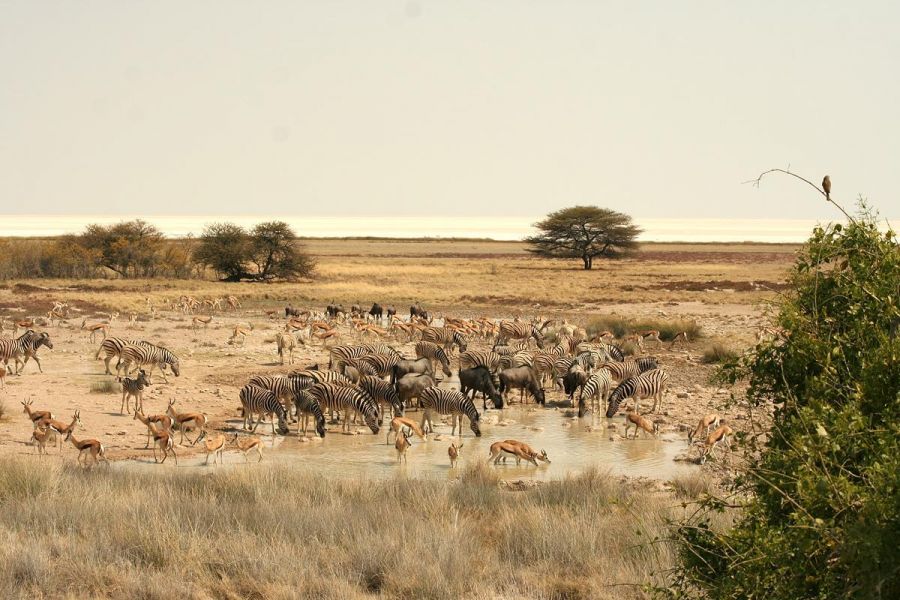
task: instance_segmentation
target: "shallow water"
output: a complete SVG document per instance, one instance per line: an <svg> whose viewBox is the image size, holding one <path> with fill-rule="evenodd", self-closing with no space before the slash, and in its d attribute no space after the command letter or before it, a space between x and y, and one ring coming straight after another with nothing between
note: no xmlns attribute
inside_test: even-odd
<svg viewBox="0 0 900 600"><path fill-rule="evenodd" d="M537 450L546 450L552 462L516 466L513 459L495 467L502 479L558 479L596 466L615 475L640 476L663 480L693 472L695 465L672 460L687 450L687 440L674 434L663 434L657 440L648 434L639 435L637 440L623 439L624 418L619 416L608 421L603 417L570 418L565 416L565 409L539 408L530 405L509 407L502 411L490 410L483 416L482 437L476 438L465 420L462 451L457 469L451 471L447 451L450 441L459 439L450 436L450 425L435 421L436 434L430 434L426 443L413 435L405 464L398 463L392 436L390 445L386 444L386 426L376 436L367 428L359 428L359 435L342 435L339 425L331 425L325 439L302 442L294 433L278 440L274 449L271 436L264 436L264 463L271 462L298 464L311 471L334 477L358 477L375 478L390 477L398 473L409 476L436 478L453 478L470 461L488 461L490 443L506 439L516 439L527 443ZM179 468L202 465L206 457L179 459ZM230 452L225 455L225 464L241 464L246 459L238 453ZM129 460L127 468L155 468L151 456L149 462ZM418 421L423 413L414 410L406 412L409 418ZM256 453L251 453L248 458L252 466L257 460ZM507 425L490 424L499 417ZM268 424L262 424L258 432L267 432Z"/></svg>

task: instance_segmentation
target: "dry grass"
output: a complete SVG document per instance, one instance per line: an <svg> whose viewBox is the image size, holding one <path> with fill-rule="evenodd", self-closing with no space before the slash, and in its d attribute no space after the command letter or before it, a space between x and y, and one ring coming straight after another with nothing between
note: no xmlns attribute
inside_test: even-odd
<svg viewBox="0 0 900 600"><path fill-rule="evenodd" d="M704 364L717 364L736 361L739 356L739 354L734 350L719 344L713 344L706 349L703 353L701 360Z"/></svg>
<svg viewBox="0 0 900 600"><path fill-rule="evenodd" d="M469 467L458 483L400 478L382 481L322 479L290 466L236 467L201 475L173 470L144 474L101 468L86 472L54 465L35 470L33 460L0 461L0 519L4 533L0 556L0 596L7 597L216 598L364 598L374 593L388 598L543 598L646 597L639 584L662 583L659 573L673 563L671 548L650 540L664 534L666 517L672 516L672 498L635 490L597 471L520 492L502 491L490 469Z"/></svg>
<svg viewBox="0 0 900 600"><path fill-rule="evenodd" d="M715 487L713 483L711 474L706 472L699 472L688 475L676 477L671 483L676 497L691 500L697 499L704 495L710 495L715 491Z"/></svg>
<svg viewBox="0 0 900 600"><path fill-rule="evenodd" d="M113 394L122 393L121 384L111 379L102 379L104 380L90 382L90 393L105 394Z"/></svg>
<svg viewBox="0 0 900 600"><path fill-rule="evenodd" d="M690 340L695 340L702 337L702 330L696 322L682 319L666 320L634 320L612 315L592 318L585 328L590 337L602 331L610 331L618 338L640 331L655 330L660 331L660 338L664 341L670 341L681 332L687 332Z"/></svg>

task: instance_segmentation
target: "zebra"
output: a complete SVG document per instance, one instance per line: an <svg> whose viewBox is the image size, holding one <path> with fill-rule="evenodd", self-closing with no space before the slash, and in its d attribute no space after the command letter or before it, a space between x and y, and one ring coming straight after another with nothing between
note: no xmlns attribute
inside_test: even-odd
<svg viewBox="0 0 900 600"><path fill-rule="evenodd" d="M39 359L37 355L37 351L41 346L45 346L52 350L53 349L53 345L50 339L50 335L46 332L42 332L34 336L26 343L24 354L24 360L21 367L23 370L28 361L32 357L37 364L40 372L42 373L42 367ZM18 358L17 361L17 368L18 366Z"/></svg>
<svg viewBox="0 0 900 600"><path fill-rule="evenodd" d="M451 377L450 364L449 358L442 347L435 343L427 341L420 341L415 346L415 351L417 358L427 358L433 363L437 362L441 364L443 373L447 377Z"/></svg>
<svg viewBox="0 0 900 600"><path fill-rule="evenodd" d="M401 356L399 352L388 344L381 342L372 342L361 345L360 347L364 349L366 354L370 354L390 356L401 358Z"/></svg>
<svg viewBox="0 0 900 600"><path fill-rule="evenodd" d="M539 329L533 324L525 322L501 321L499 325L499 334L497 340L497 344L503 343L513 339L522 339L526 340L530 337L534 338L539 348L543 349L543 335Z"/></svg>
<svg viewBox="0 0 900 600"><path fill-rule="evenodd" d="M590 409L599 413L608 396L613 385L613 380L609 372L604 369L591 374L582 388L578 404L578 416L582 417L588 409L584 401L586 396L591 402Z"/></svg>
<svg viewBox="0 0 900 600"><path fill-rule="evenodd" d="M658 368L657 360L648 356L636 359L630 359L620 362L606 362L600 368L608 370L615 382L621 382L629 378L637 376L646 371Z"/></svg>
<svg viewBox="0 0 900 600"><path fill-rule="evenodd" d="M460 353L459 358L459 368L462 370L483 366L492 372L498 372L501 367L501 362L502 358L500 354L491 350L468 350Z"/></svg>
<svg viewBox="0 0 900 600"><path fill-rule="evenodd" d="M530 350L522 350L513 355L511 363L511 367L518 367L522 366L533 367L534 365L535 354Z"/></svg>
<svg viewBox="0 0 900 600"><path fill-rule="evenodd" d="M136 344L123 347L120 357L120 364L117 368L118 377L121 381L121 374L120 369L124 369L124 374L127 376L133 364L137 369L144 365L150 365L150 370L148 374L148 382L154 367L158 365L165 381L168 382L165 372L164 365L170 365L176 377L180 376L180 365L178 357L168 349L150 344Z"/></svg>
<svg viewBox="0 0 900 600"><path fill-rule="evenodd" d="M128 402L132 395L135 399L135 411L143 412L142 397L143 399L143 390L150 384L143 369L140 369L136 378L125 378L122 382L122 402L120 408L120 414L125 414L125 409L129 407ZM129 408L128 414L132 414Z"/></svg>
<svg viewBox="0 0 900 600"><path fill-rule="evenodd" d="M273 392L278 399L284 405L289 417L293 403L292 401L300 391L307 389L316 383L316 380L310 377L302 376L258 375L251 378L248 383Z"/></svg>
<svg viewBox="0 0 900 600"><path fill-rule="evenodd" d="M342 345L332 347L329 353L329 369L341 373L343 370L343 366L353 360L370 353L367 349L361 346Z"/></svg>
<svg viewBox="0 0 900 600"><path fill-rule="evenodd" d="M307 429L308 416L312 415L316 423L316 432L319 437L324 438L326 433L324 414L319 404L311 394L307 390L303 390L294 396L294 403L298 419L298 433L300 432L301 424L299 418L302 414L302 433L305 436Z"/></svg>
<svg viewBox="0 0 900 600"><path fill-rule="evenodd" d="M380 429L378 418L379 411L376 403L369 394L360 388L344 386L328 383L321 383L313 386L308 391L323 409L327 408L333 411L344 411L344 417L343 430L349 432L350 426L350 414L354 412L360 413L373 434L377 434Z"/></svg>
<svg viewBox="0 0 900 600"><path fill-rule="evenodd" d="M30 329L18 337L10 339L0 339L0 357L7 367L10 359L14 359L16 368L15 374L20 375L19 364L21 361L24 366L24 362L20 360L19 356L24 356L30 346L30 341L37 335L34 331Z"/></svg>
<svg viewBox="0 0 900 600"><path fill-rule="evenodd" d="M625 356L623 351L618 345L603 343L601 343L596 346L605 351L613 361L620 362L625 360Z"/></svg>
<svg viewBox="0 0 900 600"><path fill-rule="evenodd" d="M105 374L113 375L108 365L113 357L119 358L123 349L127 346L132 345L139 345L141 344L150 345L149 343L141 340L126 340L122 338L114 337L107 337L101 344L96 354L95 359L100 360L101 354L105 353Z"/></svg>
<svg viewBox="0 0 900 600"><path fill-rule="evenodd" d="M356 367L359 363L363 363L371 367L375 375L382 377L390 376L394 366L404 359L399 353L395 355L375 354L369 354L358 359Z"/></svg>
<svg viewBox="0 0 900 600"><path fill-rule="evenodd" d="M242 387L239 393L244 419L243 428L255 431L266 415L271 415L272 431L273 437L276 433L275 424L275 415L278 419L278 433L285 435L289 431L286 422L286 411L273 392L251 384ZM253 413L259 413L259 417L255 425L253 423Z"/></svg>
<svg viewBox="0 0 900 600"><path fill-rule="evenodd" d="M467 349L467 340L459 331L445 327L437 327L432 326L425 328L422 332L422 341L430 342L441 345L446 352L450 352L454 345L458 346L460 352L465 352Z"/></svg>
<svg viewBox="0 0 900 600"><path fill-rule="evenodd" d="M652 412L656 412L661 404L663 396L667 388L669 376L663 369L653 369L625 380L611 393L608 399L607 418L614 416L618 410L620 403L629 398L635 398L635 412L639 413L639 407L640 399L654 397L654 403Z"/></svg>
<svg viewBox="0 0 900 600"><path fill-rule="evenodd" d="M362 389L378 403L382 406L386 404L392 408L392 416L404 416L404 408L395 386L378 377L367 376L361 378L358 386ZM380 410L380 422L383 423L384 419L384 410Z"/></svg>
<svg viewBox="0 0 900 600"><path fill-rule="evenodd" d="M462 416L466 415L470 421L470 426L476 437L482 437L479 425L480 416L472 400L456 390L441 389L436 387L431 387L422 391L419 398L424 410L421 425L423 431L434 431L431 415L435 411L439 414L452 416L452 427L451 436L455 433L458 421L460 432L462 438ZM428 430L425 429L426 423L430 426Z"/></svg>
<svg viewBox="0 0 900 600"><path fill-rule="evenodd" d="M348 386L353 385L352 381L346 376L340 373L333 371L313 369L303 369L305 370L293 371L288 374L289 377L308 377L312 379L317 383L334 383L340 385Z"/></svg>

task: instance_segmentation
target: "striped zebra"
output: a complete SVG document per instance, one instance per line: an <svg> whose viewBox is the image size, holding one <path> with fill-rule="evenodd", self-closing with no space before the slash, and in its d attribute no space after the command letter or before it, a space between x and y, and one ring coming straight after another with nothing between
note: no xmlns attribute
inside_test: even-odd
<svg viewBox="0 0 900 600"><path fill-rule="evenodd" d="M611 360L615 361L620 362L625 360L625 356L623 351L618 345L603 343L601 343L596 346L606 351L609 356Z"/></svg>
<svg viewBox="0 0 900 600"><path fill-rule="evenodd" d="M398 358L402 358L398 351L388 344L381 342L373 342L371 343L367 343L360 346L366 350L365 354L369 354L389 356L393 356Z"/></svg>
<svg viewBox="0 0 900 600"><path fill-rule="evenodd" d="M19 357L24 356L29 347L32 338L36 337L36 333L30 329L19 337L10 339L0 339L0 357L4 364L8 366L9 360L13 359L16 368L15 373L20 375L19 366L20 362L24 363Z"/></svg>
<svg viewBox="0 0 900 600"><path fill-rule="evenodd" d="M632 377L635 377L646 371L658 368L657 360L648 356L636 359L630 359L620 362L606 362L600 368L608 370L615 382L621 382Z"/></svg>
<svg viewBox="0 0 900 600"><path fill-rule="evenodd" d="M435 412L439 414L452 416L452 428L451 435L455 434L458 422L461 438L462 436L462 416L466 415L469 419L471 429L477 437L481 436L479 424L480 416L472 400L456 390L441 389L436 387L430 387L421 392L419 399L424 409L421 425L424 432L434 431L431 413ZM426 423L430 426L426 430Z"/></svg>
<svg viewBox="0 0 900 600"><path fill-rule="evenodd" d="M242 388L239 393L244 419L243 427L255 432L257 427L263 420L266 415L271 415L272 435L276 435L275 422L275 417L278 417L278 433L285 435L289 432L286 422L287 416L284 408L273 392L249 383ZM253 422L253 413L259 413L259 418L254 426Z"/></svg>
<svg viewBox="0 0 900 600"><path fill-rule="evenodd" d="M356 385L363 376L377 376L377 371L370 363L362 361L363 356L358 359L353 359L344 365L343 374Z"/></svg>
<svg viewBox="0 0 900 600"><path fill-rule="evenodd" d="M460 370L471 369L482 365L492 372L499 372L502 358L500 354L491 350L467 350L459 354L459 366Z"/></svg>
<svg viewBox="0 0 900 600"><path fill-rule="evenodd" d="M380 429L378 420L379 412L377 404L368 393L359 388L326 383L321 383L313 386L308 391L323 409L328 409L334 411L343 411L344 418L343 430L349 432L350 428L350 415L357 412L362 415L366 423L373 433L377 434Z"/></svg>
<svg viewBox="0 0 900 600"><path fill-rule="evenodd" d="M145 372L142 368L138 373L136 378L125 378L122 382L122 402L120 408L120 414L125 414L125 410L128 409L128 414L131 414L128 402L131 397L135 397L135 411L143 414L143 407L142 403L143 395L143 390L150 385Z"/></svg>
<svg viewBox="0 0 900 600"><path fill-rule="evenodd" d="M366 376L361 379L358 386L362 389L378 403L383 407L380 411L380 422L383 423L385 411L384 406L386 405L391 408L392 416L404 416L404 408L395 386L378 377Z"/></svg>
<svg viewBox="0 0 900 600"><path fill-rule="evenodd" d="M329 369L340 373L343 372L343 366L358 358L370 353L364 346L344 345L338 345L330 349L329 354Z"/></svg>
<svg viewBox="0 0 900 600"><path fill-rule="evenodd" d="M511 363L513 367L527 366L530 367L534 366L535 353L530 350L523 350L514 354Z"/></svg>
<svg viewBox="0 0 900 600"><path fill-rule="evenodd" d="M350 386L354 383L346 376L340 373L334 371L311 369L293 371L288 374L289 377L308 377L312 379L317 383L332 383L340 385Z"/></svg>
<svg viewBox="0 0 900 600"><path fill-rule="evenodd" d="M459 331L444 327L437 327L431 326L426 328L422 332L422 340L428 342L441 345L446 352L450 352L455 344L461 353L467 351L467 340Z"/></svg>
<svg viewBox="0 0 900 600"><path fill-rule="evenodd" d="M158 365L165 381L168 382L165 371L165 365L169 365L176 377L180 376L180 363L178 357L168 349L150 344L137 344L124 347L120 354L120 363L117 367L118 378L121 382L121 369L127 377L132 367L138 369L146 365L151 365L147 377L149 382L154 367Z"/></svg>
<svg viewBox="0 0 900 600"><path fill-rule="evenodd" d="M291 414L291 409L294 404L294 399L299 392L315 385L316 381L312 377L298 376L264 375L258 375L251 378L248 383L273 392L283 405L290 418Z"/></svg>
<svg viewBox="0 0 900 600"><path fill-rule="evenodd" d="M557 353L555 348L550 351L539 351L534 354L534 358L532 362L533 367L541 383L548 379L552 381L554 373L555 362L564 356L565 353Z"/></svg>
<svg viewBox="0 0 900 600"><path fill-rule="evenodd" d="M32 337L25 343L24 358L21 365L22 370L30 358L34 359L38 366L40 372L42 373L42 367L39 359L37 353L40 347L45 346L52 350L53 345L50 339L50 335L46 332L42 332ZM17 370L19 361L17 356L16 360Z"/></svg>
<svg viewBox="0 0 900 600"><path fill-rule="evenodd" d="M440 363L443 372L446 377L450 377L452 374L450 370L450 363L448 355L442 347L435 343L427 341L420 341L415 346L416 358L427 358L433 363Z"/></svg>
<svg viewBox="0 0 900 600"><path fill-rule="evenodd" d="M391 375L394 366L398 364L403 357L398 353L394 355L378 354L369 354L358 359L357 363L363 363L371 367L375 375L379 377L386 377Z"/></svg>
<svg viewBox="0 0 900 600"><path fill-rule="evenodd" d="M651 412L657 412L668 385L669 376L663 369L653 369L626 380L613 390L608 399L608 407L606 413L607 418L614 416L618 410L620 404L629 398L635 398L635 412L640 413L640 399L654 397L654 404Z"/></svg>
<svg viewBox="0 0 900 600"><path fill-rule="evenodd" d="M499 344L508 342L510 340L517 340L522 339L526 340L530 337L534 338L539 348L543 348L543 335L537 327L530 323L525 322L501 321L499 328L500 331L496 343Z"/></svg>
<svg viewBox="0 0 900 600"><path fill-rule="evenodd" d="M590 399L590 409L594 412L601 412L613 386L613 379L608 371L602 369L590 375L582 389L579 397L578 408L578 416L582 418L587 410L585 398Z"/></svg>
<svg viewBox="0 0 900 600"><path fill-rule="evenodd" d="M298 416L298 434L301 430L302 424L302 433L305 437L307 429L308 417L311 416L315 419L316 432L319 437L324 438L326 433L325 419L324 414L319 404L315 399L307 390L303 390L294 397L294 403L296 412Z"/></svg>
<svg viewBox="0 0 900 600"><path fill-rule="evenodd" d="M99 360L104 353L105 370L105 374L112 375L109 365L113 357L119 359L122 351L126 346L133 345L139 345L143 344L150 345L149 343L141 340L126 340L122 338L114 337L107 337L101 344L96 354L95 359Z"/></svg>

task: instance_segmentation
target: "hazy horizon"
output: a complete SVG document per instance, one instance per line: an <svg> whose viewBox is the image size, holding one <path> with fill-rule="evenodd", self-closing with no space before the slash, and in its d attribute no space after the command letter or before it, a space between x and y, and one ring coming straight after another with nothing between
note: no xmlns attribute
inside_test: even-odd
<svg viewBox="0 0 900 600"><path fill-rule="evenodd" d="M849 208L861 194L885 215L900 215L900 199L893 190L894 171L900 157L900 79L895 74L900 41L894 30L900 14L898 2L691 3L483 2L266 2L51 3L15 0L0 3L0 211L9 214L239 214L243 213L534 218L565 206L594 203L642 218L834 219L837 213L803 183L774 175L759 189L741 184L769 167L788 167L817 183L830 173L836 198Z"/></svg>

